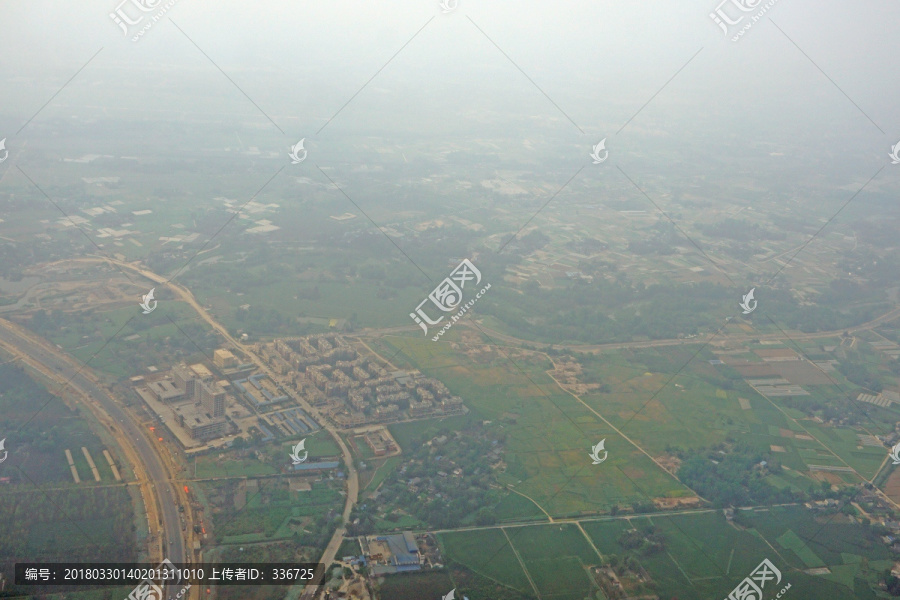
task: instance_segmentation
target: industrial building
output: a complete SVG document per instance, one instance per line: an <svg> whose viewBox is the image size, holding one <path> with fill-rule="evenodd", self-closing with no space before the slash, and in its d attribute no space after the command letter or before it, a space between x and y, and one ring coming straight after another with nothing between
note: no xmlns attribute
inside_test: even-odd
<svg viewBox="0 0 900 600"><path fill-rule="evenodd" d="M361 539L363 553L367 560L371 571L375 575L380 575L421 570L421 563L417 543L413 534L408 531L401 534L378 536L367 536Z"/></svg>

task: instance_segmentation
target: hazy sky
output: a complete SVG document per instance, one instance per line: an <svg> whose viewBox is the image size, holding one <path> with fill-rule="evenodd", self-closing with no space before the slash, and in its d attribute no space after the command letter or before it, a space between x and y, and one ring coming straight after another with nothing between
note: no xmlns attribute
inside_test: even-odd
<svg viewBox="0 0 900 600"><path fill-rule="evenodd" d="M180 0L136 43L125 37L109 16L119 0L39 1L0 1L0 80L6 90L0 108L0 136L10 136L9 146L26 141L33 126L13 134L97 52L101 51L35 119L35 123L74 116L189 119L222 117L224 125L236 118L255 119L286 142L315 132L378 71L385 67L319 136L321 141L370 130L405 130L414 122L416 133L444 137L472 126L479 111L524 113L575 144L593 143L604 136L635 154L678 152L679 144L716 153L718 144L746 145L748 150L815 156L868 173L886 160L886 152L900 137L898 57L900 50L900 4L892 0L780 0L735 44L708 18L719 0L657 0L644 2L523 0L518 2L459 0L456 10L443 15L437 0L290 2ZM528 136L527 123L517 123L510 135ZM210 58L247 94L247 98L210 62ZM141 14L127 1L123 8L131 15ZM271 126L264 111L285 133Z"/></svg>

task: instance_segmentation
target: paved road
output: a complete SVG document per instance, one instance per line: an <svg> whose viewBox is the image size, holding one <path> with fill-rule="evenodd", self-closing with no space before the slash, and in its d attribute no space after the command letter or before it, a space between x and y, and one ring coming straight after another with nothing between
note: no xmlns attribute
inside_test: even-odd
<svg viewBox="0 0 900 600"><path fill-rule="evenodd" d="M543 343L515 337L492 329L480 324L476 327L466 319L461 325L471 327L488 335L496 342L504 342L516 346L526 345L533 348L567 350L579 352L597 352L610 349L647 348L715 342L720 343L736 343L754 340L787 341L785 335L781 333L724 334L716 336L709 334L688 339L683 338L604 343L600 344ZM187 289L167 281L166 278L144 268L138 263L130 263L119 261L105 257L98 256L88 258L66 259L57 262L107 263L117 265L137 273L157 283L169 286L188 303L213 327L241 349L247 350L227 334L225 328L211 318ZM900 317L900 308L896 308L872 320L846 329L808 333L791 330L785 330L793 342L800 342L839 336L845 332L852 334L863 331L870 330ZM405 326L365 329L349 334L353 337L371 337L421 331L418 326L411 324Z"/></svg>
<svg viewBox="0 0 900 600"><path fill-rule="evenodd" d="M190 305L198 314L205 321L229 343L240 352L247 354L260 370L276 382L282 383L283 379L276 374L263 359L256 355L250 348L234 339L225 327L216 321L197 301L190 290L165 278L137 264L105 258L99 259L88 258L72 259L79 262L107 262L129 270L171 290L183 301ZM320 559L326 566L333 562L342 542L346 524L353 508L358 499L359 485L358 474L354 466L351 452L334 427L330 426L328 420L321 415L317 409L298 396L287 385L281 388L289 395L328 432L340 448L347 472L347 493L342 516L344 521L336 530ZM308 585L303 597L311 596L319 590L313 590ZM291 592L296 593L296 588L292 588Z"/></svg>
<svg viewBox="0 0 900 600"><path fill-rule="evenodd" d="M50 350L50 343L41 343L32 334L5 320L0 319L0 341L15 347L27 357L22 361L37 363L68 381L75 387L88 394L95 404L94 408L100 408L124 435L116 435L121 444L123 436L142 461L161 510L165 545L164 556L175 563L184 562L186 554L182 537L179 512L174 500L175 494L173 484L168 481L168 475L159 457L142 431L131 420L117 401L113 398L89 376L86 369L78 373L79 365L75 360L60 351ZM158 531L159 523L150 523L153 529Z"/></svg>
<svg viewBox="0 0 900 600"><path fill-rule="evenodd" d="M847 332L851 335L858 332L870 330L900 317L900 308L896 308L870 321L847 329L809 333L790 330L786 330L790 340L781 332L773 333L706 335L688 339L666 339L624 342L618 342L590 345L552 344L531 341L502 333L479 324L477 327L473 324L466 321L463 326L471 327L488 335L495 342L505 342L516 347L525 345L544 350L551 348L576 352L599 352L605 350L633 348L652 348L679 345L713 343L745 343L754 340L768 341L799 342L835 337ZM383 333L392 333L392 330L384 329ZM395 328L399 330L406 330L410 328Z"/></svg>

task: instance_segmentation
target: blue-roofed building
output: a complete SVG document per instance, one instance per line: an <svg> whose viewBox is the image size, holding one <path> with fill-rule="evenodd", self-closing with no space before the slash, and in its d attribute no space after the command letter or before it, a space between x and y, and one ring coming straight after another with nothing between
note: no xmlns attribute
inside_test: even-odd
<svg viewBox="0 0 900 600"><path fill-rule="evenodd" d="M379 541L385 541L391 553L390 564L398 568L398 570L418 570L420 568L418 550L413 537L411 545L407 539L407 536L412 537L410 533L401 535L392 535L378 537ZM410 567L415 567L414 569L410 569Z"/></svg>
<svg viewBox="0 0 900 600"><path fill-rule="evenodd" d="M422 566L415 537L410 533L374 536L367 536L360 539L363 555L367 560L366 564L372 574L380 575L421 570Z"/></svg>
<svg viewBox="0 0 900 600"><path fill-rule="evenodd" d="M297 431L291 422L287 419L283 418L279 420L280 425L286 429L287 429L290 434L296 434Z"/></svg>
<svg viewBox="0 0 900 600"><path fill-rule="evenodd" d="M261 407L284 401L289 398L285 395L276 396L268 390L263 387L260 382L268 377L263 374L256 374L244 379L240 379L233 381L234 386L240 393L242 397L257 407Z"/></svg>
<svg viewBox="0 0 900 600"><path fill-rule="evenodd" d="M263 435L262 441L267 442L273 440L275 436L263 423L263 419L257 419L257 425Z"/></svg>
<svg viewBox="0 0 900 600"><path fill-rule="evenodd" d="M285 421L290 423L296 430L302 433L306 433L310 431L309 427L292 417L286 417Z"/></svg>

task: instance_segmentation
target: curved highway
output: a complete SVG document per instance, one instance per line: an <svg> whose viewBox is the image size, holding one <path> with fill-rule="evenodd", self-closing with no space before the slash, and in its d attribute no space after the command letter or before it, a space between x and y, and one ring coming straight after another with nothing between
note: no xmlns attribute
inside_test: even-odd
<svg viewBox="0 0 900 600"><path fill-rule="evenodd" d="M139 457L142 465L132 465L139 480L139 470L145 469L146 480L154 493L157 506L161 514L163 537L162 555L175 563L185 562L186 553L182 536L180 516L175 499L176 492L163 464L147 437L129 417L119 403L90 375L88 367L83 367L76 360L20 327L4 319L0 319L0 343L19 355L23 362L58 381L69 382L68 386L79 392L87 406L102 421L107 421L103 416L108 417L107 427L113 422L117 430L115 437L120 444L128 444L131 448L123 448L126 454ZM152 529L159 531L160 523L150 523ZM97 415L98 409L103 415Z"/></svg>

